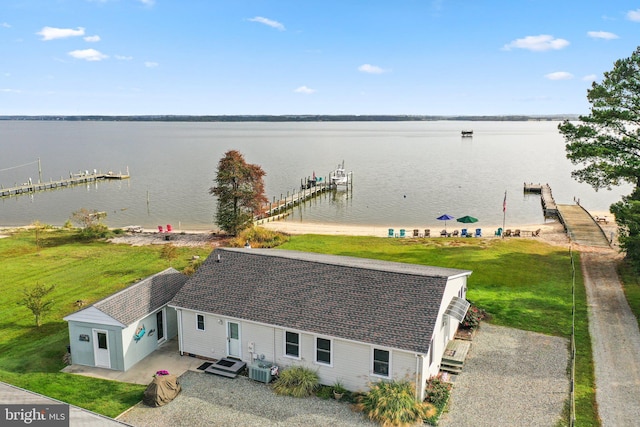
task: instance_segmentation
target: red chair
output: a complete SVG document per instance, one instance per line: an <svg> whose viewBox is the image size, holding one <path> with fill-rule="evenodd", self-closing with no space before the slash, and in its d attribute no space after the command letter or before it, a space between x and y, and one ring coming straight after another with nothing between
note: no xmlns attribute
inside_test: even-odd
<svg viewBox="0 0 640 427"><path fill-rule="evenodd" d="M164 226L159 225L158 227L158 231L159 233L163 233L164 232L163 227Z"/></svg>
<svg viewBox="0 0 640 427"><path fill-rule="evenodd" d="M172 232L172 226L169 224L167 224L166 228L166 232Z"/></svg>

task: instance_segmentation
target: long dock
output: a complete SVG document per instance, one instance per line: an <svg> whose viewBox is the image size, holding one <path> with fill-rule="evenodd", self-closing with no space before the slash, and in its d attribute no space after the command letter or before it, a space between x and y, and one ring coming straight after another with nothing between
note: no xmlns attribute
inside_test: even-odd
<svg viewBox="0 0 640 427"><path fill-rule="evenodd" d="M588 211L578 204L572 205L558 205L558 216L566 231L572 241L580 245L602 247L610 247L610 242L601 227Z"/></svg>
<svg viewBox="0 0 640 427"><path fill-rule="evenodd" d="M558 209L555 201L553 197L551 189L549 184L542 184L524 183L524 193L532 193L541 194L541 201L543 212L545 217L553 217L558 215Z"/></svg>
<svg viewBox="0 0 640 427"><path fill-rule="evenodd" d="M121 180L130 178L129 174L116 173L110 172L106 173L98 172L88 173L71 174L69 178L61 178L58 180L51 180L47 182L29 182L11 187L6 188L0 185L0 198L16 196L30 194L36 192L49 190L69 187L77 185L105 180Z"/></svg>
<svg viewBox="0 0 640 427"><path fill-rule="evenodd" d="M330 184L323 182L309 188L302 188L298 191L295 191L290 194L288 192L286 196L282 195L279 200L274 200L267 205L261 214L254 219L255 224L258 225L266 222L273 221L284 218L288 215L288 211L294 207L325 192L332 190L334 187Z"/></svg>

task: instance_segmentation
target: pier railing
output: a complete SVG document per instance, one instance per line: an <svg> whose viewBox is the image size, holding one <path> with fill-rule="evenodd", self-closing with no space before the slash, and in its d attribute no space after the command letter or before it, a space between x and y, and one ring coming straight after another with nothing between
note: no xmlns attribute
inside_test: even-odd
<svg viewBox="0 0 640 427"><path fill-rule="evenodd" d="M31 181L18 185L17 184L12 187L5 187L0 184L0 197L9 197L30 194L36 192L69 187L82 184L104 180L121 180L130 178L127 170L127 174L109 172L105 173L95 171L92 173L86 173L70 174L69 178L62 177L58 180L51 179L47 182L33 182Z"/></svg>

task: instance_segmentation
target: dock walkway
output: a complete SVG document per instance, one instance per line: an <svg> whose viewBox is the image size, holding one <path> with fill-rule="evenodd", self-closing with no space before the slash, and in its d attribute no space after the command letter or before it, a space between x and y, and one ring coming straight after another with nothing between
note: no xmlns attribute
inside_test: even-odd
<svg viewBox="0 0 640 427"><path fill-rule="evenodd" d="M558 209L555 201L553 197L551 189L549 184L542 184L524 183L524 193L534 193L541 194L541 202L543 209L545 217L555 216L558 215Z"/></svg>
<svg viewBox="0 0 640 427"><path fill-rule="evenodd" d="M576 204L574 205L557 205L558 212L558 216L566 231L572 241L580 245L602 247L610 247L609 240L596 220L581 206Z"/></svg>
<svg viewBox="0 0 640 427"><path fill-rule="evenodd" d="M8 197L28 194L41 191L70 187L76 185L104 180L121 180L130 178L129 174L116 173L110 172L106 173L96 172L97 173L78 174L72 175L68 178L60 178L60 180L51 180L47 182L38 182L36 183L30 182L6 188L0 186L0 197Z"/></svg>

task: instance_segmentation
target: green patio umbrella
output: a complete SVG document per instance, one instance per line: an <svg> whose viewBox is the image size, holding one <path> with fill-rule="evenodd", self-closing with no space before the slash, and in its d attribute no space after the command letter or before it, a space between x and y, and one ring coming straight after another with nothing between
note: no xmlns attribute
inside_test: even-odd
<svg viewBox="0 0 640 427"><path fill-rule="evenodd" d="M473 223L478 222L478 219L474 217L470 216L467 215L460 218L457 218L456 222L467 223Z"/></svg>

